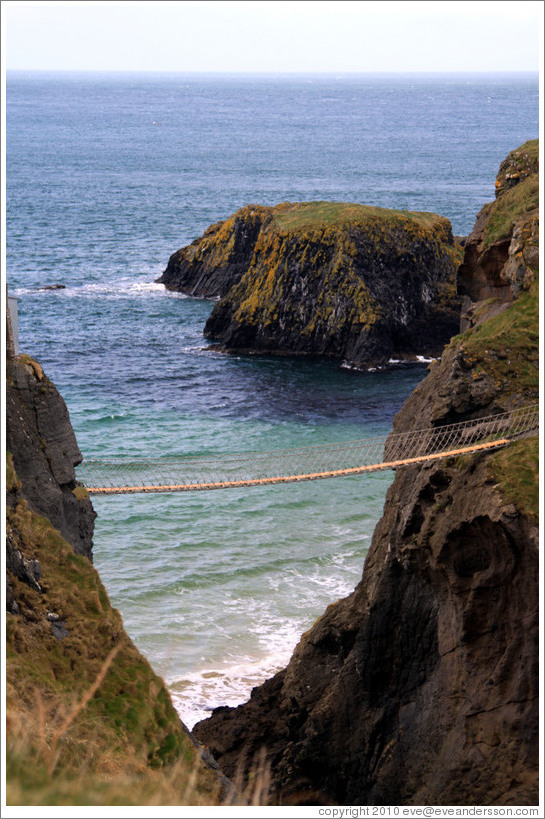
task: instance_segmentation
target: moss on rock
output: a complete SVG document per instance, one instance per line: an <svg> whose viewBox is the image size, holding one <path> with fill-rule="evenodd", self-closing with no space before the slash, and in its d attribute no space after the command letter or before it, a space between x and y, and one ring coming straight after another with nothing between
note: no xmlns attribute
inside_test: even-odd
<svg viewBox="0 0 545 819"><path fill-rule="evenodd" d="M173 255L160 281L170 288L196 295L220 297L205 328L205 336L232 350L324 355L364 367L386 364L391 356L399 358L438 354L443 345L458 329L459 306L454 275L461 258L461 248L454 243L450 221L435 214L393 210L357 204L330 202L283 203L275 207L249 205L218 225L211 226L200 239Z"/></svg>
<svg viewBox="0 0 545 819"><path fill-rule="evenodd" d="M487 464L490 473L505 501L513 503L519 512L537 524L539 520L539 438L535 436L524 440L517 441L495 453L490 459Z"/></svg>
<svg viewBox="0 0 545 819"><path fill-rule="evenodd" d="M526 142L518 148L512 151L501 164L496 179L495 184L496 198L500 197L508 190L514 187L527 177L531 175L539 173L539 139L534 139Z"/></svg>

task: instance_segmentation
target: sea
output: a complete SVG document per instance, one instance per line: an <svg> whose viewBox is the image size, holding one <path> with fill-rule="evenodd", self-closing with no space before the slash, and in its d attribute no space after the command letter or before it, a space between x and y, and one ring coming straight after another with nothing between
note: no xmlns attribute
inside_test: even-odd
<svg viewBox="0 0 545 819"><path fill-rule="evenodd" d="M203 339L203 328L214 303L167 291L157 281L173 252L195 240L209 226L250 203L273 205L287 201L330 200L438 213L451 219L454 235L467 236L482 205L494 198L494 182L500 164L510 151L538 135L538 74L378 75L240 75L8 72L6 79L6 284L18 301L20 350L38 359L65 399L83 459L234 453L339 442L387 434L404 401L427 372L427 364L359 372L324 359L222 354ZM218 705L236 705L248 699L252 688L285 667L299 639L331 604L350 593L361 579L364 561L393 473L380 473L304 483L191 493L95 497L94 562L129 635L167 685L180 718L190 728Z"/></svg>

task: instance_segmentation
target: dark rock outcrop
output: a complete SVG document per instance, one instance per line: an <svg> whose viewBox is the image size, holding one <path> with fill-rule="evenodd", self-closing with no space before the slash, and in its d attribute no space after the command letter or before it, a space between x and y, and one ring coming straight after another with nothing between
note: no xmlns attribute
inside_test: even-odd
<svg viewBox="0 0 545 819"><path fill-rule="evenodd" d="M13 465L21 486L18 492L8 493L8 504L14 505L19 496L25 499L34 511L48 518L77 552L92 561L92 542L95 514L87 493L76 481L75 467L82 459L70 421L65 402L39 364L25 355L7 362L6 413L6 450L13 454Z"/></svg>
<svg viewBox="0 0 545 819"><path fill-rule="evenodd" d="M249 205L224 222L209 228L200 240L174 254L160 280L166 286L193 295L220 297L204 329L205 336L221 343L226 350L318 355L331 357L357 367L384 366L391 358L404 359L436 355L458 329L460 303L457 297L454 276L462 251L454 242L449 221L433 214L390 211L385 209L339 203L317 202L279 205L274 208Z"/></svg>
<svg viewBox="0 0 545 819"><path fill-rule="evenodd" d="M250 702L236 709L217 709L210 720L195 725L194 734L209 747L228 776L246 755L250 759L264 744L269 754L279 803L400 805L534 804L537 796L538 737L538 590L535 580L538 563L538 527L497 495L485 460L472 457L462 470L457 464L400 470L388 497L384 516L376 531L361 582L350 597L330 607L297 648L287 669L253 692Z"/></svg>
<svg viewBox="0 0 545 819"><path fill-rule="evenodd" d="M397 469L364 568L362 580L350 596L333 605L301 639L287 668L253 691L250 701L236 708L221 708L194 727L195 736L207 745L227 775L265 746L278 803L372 805L538 805L538 623L538 438L518 441L493 454L479 454ZM396 417L395 432L478 417L538 400L538 288L537 282L453 340ZM500 259L494 275L504 266Z"/></svg>
<svg viewBox="0 0 545 819"><path fill-rule="evenodd" d="M502 491L497 478L496 456L477 455L430 466L398 468L364 568L363 579L350 597L330 607L298 646L287 669L253 692L250 702L236 709L220 709L193 729L196 736L210 748L227 775L263 745L267 748L279 802L310 804L537 804L538 738L538 530L536 518ZM397 419L397 431L418 425L491 411L502 396L468 391L463 406L450 401L442 367L439 363ZM515 445L509 455L509 474L515 474L524 458L532 457L537 468L536 439Z"/></svg>
<svg viewBox="0 0 545 819"><path fill-rule="evenodd" d="M188 246L179 250L170 257L167 267L157 282L165 284L166 289L182 292L195 297L206 298L218 298L227 294L232 286L236 285L250 266L254 253L255 246L269 209L258 206L249 206L242 209L228 219L210 226L203 235Z"/></svg>

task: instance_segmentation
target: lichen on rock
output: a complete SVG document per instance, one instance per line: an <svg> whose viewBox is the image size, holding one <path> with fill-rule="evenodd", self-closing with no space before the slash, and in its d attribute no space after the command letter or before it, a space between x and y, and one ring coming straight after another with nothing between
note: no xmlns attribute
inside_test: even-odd
<svg viewBox="0 0 545 819"><path fill-rule="evenodd" d="M461 249L454 241L449 220L434 214L397 211L363 205L329 202L284 203L275 207L247 206L225 221L209 228L201 238L174 254L160 280L166 286L189 294L219 298L205 327L205 337L220 342L226 350L323 355L360 367L386 365L391 357L398 359L436 355L458 328L459 303L455 285L455 271L461 258Z"/></svg>

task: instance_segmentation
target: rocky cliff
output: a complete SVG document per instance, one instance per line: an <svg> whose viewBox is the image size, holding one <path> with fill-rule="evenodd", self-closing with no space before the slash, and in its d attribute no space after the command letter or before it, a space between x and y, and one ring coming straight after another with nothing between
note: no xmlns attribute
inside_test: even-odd
<svg viewBox="0 0 545 819"><path fill-rule="evenodd" d="M77 490L75 468L82 460L64 401L39 364L25 355L8 362L8 387L6 393L6 448L14 456L14 467L21 485L20 493L34 512L48 518L52 524L72 546L76 552L92 560L92 538L95 514L87 494ZM9 502L15 498L8 495Z"/></svg>
<svg viewBox="0 0 545 819"><path fill-rule="evenodd" d="M9 804L35 805L42 804L128 805L157 804L217 804L226 780L201 762L194 742L178 718L162 680L157 677L126 634L120 614L111 607L108 596L91 561L95 513L85 489L75 481L74 466L82 460L63 400L38 363L23 355L7 360L6 568L7 799Z"/></svg>
<svg viewBox="0 0 545 819"><path fill-rule="evenodd" d="M264 207L253 205L242 209L225 221L210 227L201 238L174 254L159 281L167 287L196 296L219 298L204 330L206 337L220 342L226 350L323 355L360 367L386 365L391 357L398 359L437 355L458 328L459 304L455 284L455 271L460 260L460 247L454 242L449 221L434 214L399 211L343 203L315 202Z"/></svg>
<svg viewBox="0 0 545 819"><path fill-rule="evenodd" d="M249 702L236 708L220 708L193 729L197 737L208 745L227 775L264 745L271 767L278 803L372 805L538 805L538 438L520 440L492 454L479 454L397 469L359 583L352 595L332 605L301 639L287 668L253 691ZM490 235L498 209L512 213L502 241L507 241L507 253L489 253L486 281L503 281L508 266L523 261L527 270L514 289L502 287L492 295L480 289L482 265L474 262L475 234L465 252L462 289L485 300L467 305L469 330L453 339L396 418L395 431L473 418L538 400L538 289L534 231L516 235L521 215L534 211L533 195L528 182L536 169L519 175L520 208L503 207L519 186L504 187L500 171L497 204L478 217L480 235Z"/></svg>
<svg viewBox="0 0 545 819"><path fill-rule="evenodd" d="M539 205L538 140L531 140L509 154L500 167L496 182L496 201L486 204L478 214L474 228L465 245L464 259L458 273L458 285L460 293L466 296L466 306L470 314L464 317L464 327L471 323L472 308L475 302L481 302L488 299L506 302L516 298L520 291L527 289L534 279L539 265Z"/></svg>

